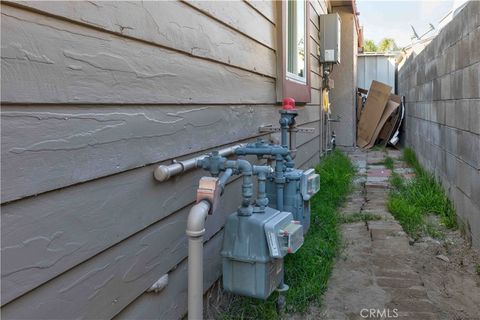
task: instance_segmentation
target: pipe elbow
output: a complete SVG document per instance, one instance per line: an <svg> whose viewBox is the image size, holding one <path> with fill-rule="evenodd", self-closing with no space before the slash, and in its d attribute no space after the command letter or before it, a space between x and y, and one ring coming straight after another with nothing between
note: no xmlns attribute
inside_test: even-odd
<svg viewBox="0 0 480 320"><path fill-rule="evenodd" d="M250 162L246 160L240 159L237 160L237 165L239 169L243 174L248 175L252 175L252 166Z"/></svg>
<svg viewBox="0 0 480 320"><path fill-rule="evenodd" d="M198 237L203 235L205 231L205 221L211 206L209 202L205 200L203 200L196 204L191 208L188 216L187 223L186 234L191 237Z"/></svg>

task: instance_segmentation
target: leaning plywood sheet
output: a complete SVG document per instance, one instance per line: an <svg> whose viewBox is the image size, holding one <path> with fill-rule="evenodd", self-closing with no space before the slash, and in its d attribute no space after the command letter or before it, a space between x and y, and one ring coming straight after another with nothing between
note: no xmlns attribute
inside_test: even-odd
<svg viewBox="0 0 480 320"><path fill-rule="evenodd" d="M356 99L356 116L357 124L360 118L363 107L362 104L362 94L358 93L357 92Z"/></svg>
<svg viewBox="0 0 480 320"><path fill-rule="evenodd" d="M372 148L381 130L384 126L387 121L398 109L399 103L397 103L391 100L389 100L380 120L376 128L370 141L365 147L366 148Z"/></svg>
<svg viewBox="0 0 480 320"><path fill-rule="evenodd" d="M365 89L358 87L357 89L359 93L367 95L368 94L368 90L366 89Z"/></svg>
<svg viewBox="0 0 480 320"><path fill-rule="evenodd" d="M387 146L391 137L393 137L395 132L397 131L397 128L399 128L401 121L400 113L397 113L392 121L393 122L393 126L391 126L389 131L387 132L385 141L383 143L384 146ZM391 144L394 145L397 143L395 141L395 144Z"/></svg>
<svg viewBox="0 0 480 320"><path fill-rule="evenodd" d="M401 96L396 95L394 94L390 94L389 100L393 100L392 101L397 103L400 104L401 102Z"/></svg>
<svg viewBox="0 0 480 320"><path fill-rule="evenodd" d="M376 81L372 81L366 101L365 108L361 114L358 129L357 145L364 148L371 140L382 115L389 98L392 87Z"/></svg>
<svg viewBox="0 0 480 320"><path fill-rule="evenodd" d="M400 106L400 111L397 117L399 117L398 118L394 127L388 137L390 140L387 142L394 146L398 143L399 140L400 130L405 113L405 106L403 102Z"/></svg>
<svg viewBox="0 0 480 320"><path fill-rule="evenodd" d="M381 130L378 136L378 139L381 145L386 146L388 140L395 126L395 124L398 120L398 111L394 113L393 113L387 121Z"/></svg>
<svg viewBox="0 0 480 320"><path fill-rule="evenodd" d="M378 137L378 140L381 140L381 145L386 146L389 141L394 135L394 133L397 133L397 139L399 134L398 130L401 124L403 118L404 110L404 104L400 102L402 102L402 97L394 95L390 95L390 100L400 103L398 110L388 119L386 123L381 130ZM392 145L395 145L398 140L397 141Z"/></svg>

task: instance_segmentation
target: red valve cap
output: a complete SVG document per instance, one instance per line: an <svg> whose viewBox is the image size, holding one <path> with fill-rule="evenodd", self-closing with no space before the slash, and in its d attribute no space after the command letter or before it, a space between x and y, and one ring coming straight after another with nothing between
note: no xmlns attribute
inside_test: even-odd
<svg viewBox="0 0 480 320"><path fill-rule="evenodd" d="M288 98L288 97L283 99L283 110L295 110L295 100L292 98Z"/></svg>

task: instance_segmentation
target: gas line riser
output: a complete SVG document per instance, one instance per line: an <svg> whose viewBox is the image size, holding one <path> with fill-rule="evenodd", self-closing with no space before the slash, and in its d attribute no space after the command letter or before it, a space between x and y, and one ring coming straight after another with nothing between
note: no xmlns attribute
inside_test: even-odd
<svg viewBox="0 0 480 320"><path fill-rule="evenodd" d="M237 145L167 166L159 166L153 174L158 181L164 181L175 175L197 168L201 168L209 172L212 177L202 177L197 192L197 205L193 206L189 215L186 232L189 239L188 278L188 319L200 319L203 314L203 288L202 245L206 219L209 214L215 214L227 181L233 174L242 176L241 204L238 210L230 214L226 222L222 249L223 289L227 292L260 299L267 299L275 290L281 292L288 290L288 285L284 283L284 258L287 254L294 253L303 245L304 235L308 230L310 223L310 199L320 189L320 178L314 169L302 170L296 169L294 161L296 150L295 135L299 131L294 120L298 113L293 99L285 98L280 112L279 128L269 128L269 132L280 131L281 140L280 144L272 144L260 139L253 143ZM244 158L254 155L260 160L266 160L266 165L254 165ZM257 193L254 200L253 187L254 175L258 184ZM226 159L233 155L237 159ZM280 295L279 302L284 298Z"/></svg>

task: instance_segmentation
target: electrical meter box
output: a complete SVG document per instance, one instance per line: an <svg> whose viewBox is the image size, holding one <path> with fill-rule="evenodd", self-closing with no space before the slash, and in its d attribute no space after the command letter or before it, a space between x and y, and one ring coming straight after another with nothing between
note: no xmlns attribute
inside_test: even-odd
<svg viewBox="0 0 480 320"><path fill-rule="evenodd" d="M340 16L336 13L331 14L325 14L319 16L320 31L320 63L332 63L336 64L340 63L341 34L341 21Z"/></svg>
<svg viewBox="0 0 480 320"><path fill-rule="evenodd" d="M230 215L225 226L223 247L221 252L223 272L223 288L228 292L261 299L266 299L280 284L283 278L283 258L286 254L295 252L303 243L303 232L302 227L297 221L293 221L293 215L288 212L282 212L266 206L264 213L257 213L247 216L238 215L237 212Z"/></svg>

